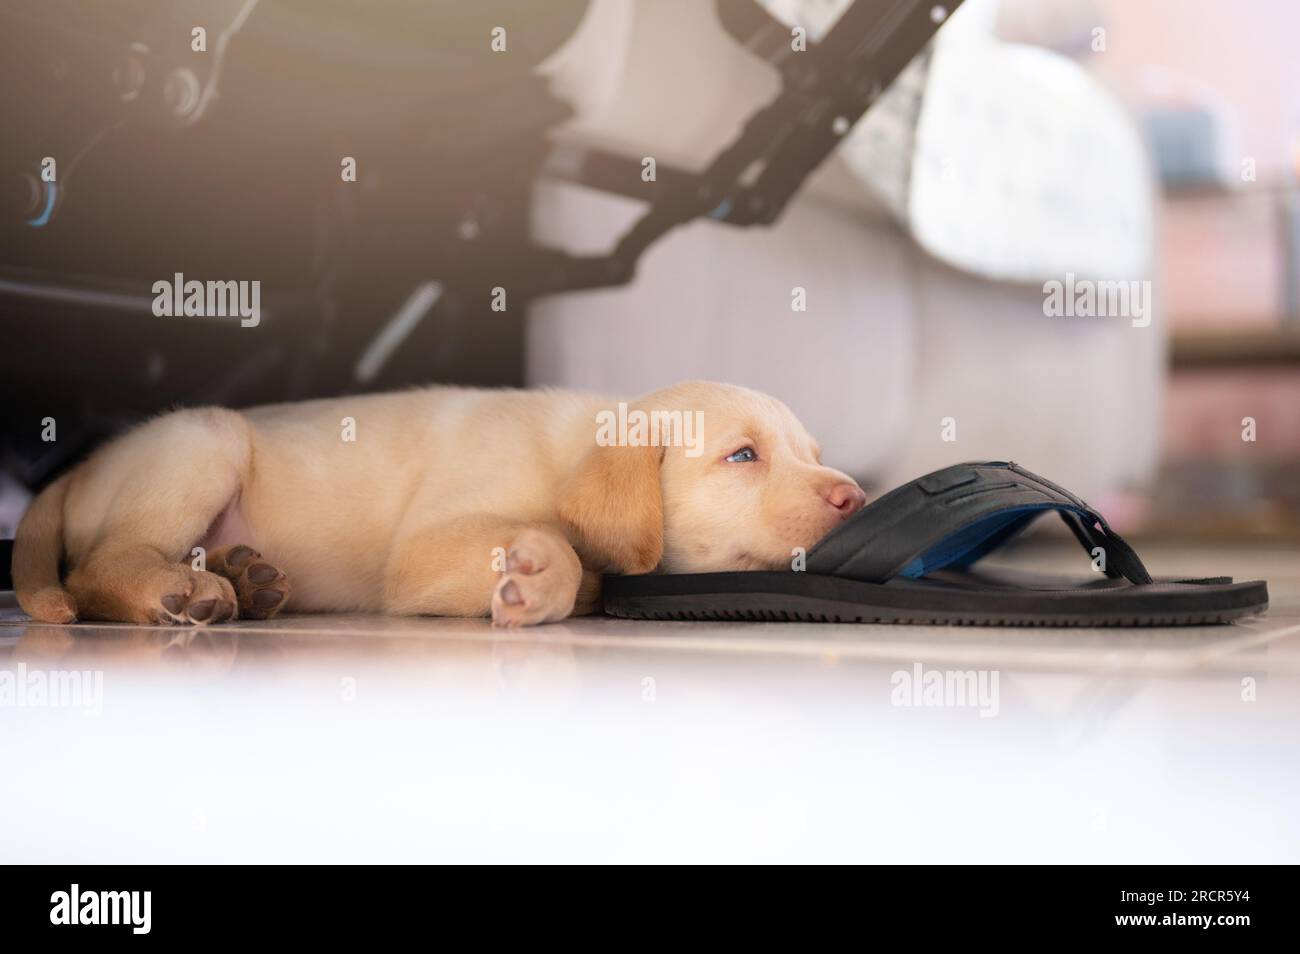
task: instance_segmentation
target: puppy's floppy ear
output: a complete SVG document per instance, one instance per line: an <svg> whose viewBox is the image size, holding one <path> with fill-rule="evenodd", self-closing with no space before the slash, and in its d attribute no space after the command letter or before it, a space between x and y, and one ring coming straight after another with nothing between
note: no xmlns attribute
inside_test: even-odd
<svg viewBox="0 0 1300 954"><path fill-rule="evenodd" d="M593 563L608 571L632 574L647 573L659 565L663 552L663 505L660 484L660 471L664 450L656 446L593 446L561 489L558 504L559 515L572 534L575 546L586 562Z"/></svg>

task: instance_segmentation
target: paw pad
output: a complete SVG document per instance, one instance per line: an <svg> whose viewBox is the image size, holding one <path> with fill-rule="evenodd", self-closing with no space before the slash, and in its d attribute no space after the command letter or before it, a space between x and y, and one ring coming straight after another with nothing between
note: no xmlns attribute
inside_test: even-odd
<svg viewBox="0 0 1300 954"><path fill-rule="evenodd" d="M238 600L239 613L242 618L265 619L276 614L288 599L290 588L286 577L278 568L264 560L259 552L247 545L237 545L210 556L208 565L211 570L225 577L233 584Z"/></svg>

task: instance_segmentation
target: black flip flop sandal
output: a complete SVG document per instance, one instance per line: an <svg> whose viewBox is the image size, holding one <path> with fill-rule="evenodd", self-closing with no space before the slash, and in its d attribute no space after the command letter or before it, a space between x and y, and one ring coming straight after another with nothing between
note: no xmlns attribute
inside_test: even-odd
<svg viewBox="0 0 1300 954"><path fill-rule="evenodd" d="M742 572L609 576L604 579L604 610L613 616L647 619L806 621L1021 626L1163 626L1225 623L1268 608L1266 582L1233 583L1230 577L1154 581L1130 546L1111 530L1102 516L1070 492L1009 462L956 464L905 484L869 505L831 532L807 554L806 571ZM1048 510L1058 512L1085 549L1104 558L1104 574L1087 583L1038 575L982 572L970 568L976 561L1003 544Z"/></svg>

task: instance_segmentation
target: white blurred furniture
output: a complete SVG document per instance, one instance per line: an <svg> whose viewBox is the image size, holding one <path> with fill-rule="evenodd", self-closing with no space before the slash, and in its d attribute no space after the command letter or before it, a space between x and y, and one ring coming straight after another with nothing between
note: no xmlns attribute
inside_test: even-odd
<svg viewBox="0 0 1300 954"><path fill-rule="evenodd" d="M990 0L971 0L937 36L902 190L864 188L876 168L867 140L875 109L807 183L773 227L743 229L701 220L670 233L643 256L630 286L549 297L535 304L529 320L528 382L633 395L693 376L730 381L769 391L786 401L822 440L828 462L885 487L962 458L1015 459L1093 497L1141 486L1154 472L1158 448L1164 333L1159 301L1150 328L1135 328L1126 320L1045 318L1043 282L1067 268L1080 276L1151 278L1154 190L1143 152L1125 117L1078 65L1055 52L1001 44L991 35L996 7ZM776 94L780 78L726 35L708 3L691 0L596 0L581 30L545 68L579 113L559 137L698 171L734 137L746 117ZM604 252L645 207L641 202L549 180L536 190L535 217L538 239L579 253ZM794 288L806 289L807 311L791 310ZM942 420L956 420L956 442L943 441ZM1060 165L1071 180L1054 187L1051 174ZM989 133L991 109L1007 128ZM998 154L1002 140L1017 153Z"/></svg>

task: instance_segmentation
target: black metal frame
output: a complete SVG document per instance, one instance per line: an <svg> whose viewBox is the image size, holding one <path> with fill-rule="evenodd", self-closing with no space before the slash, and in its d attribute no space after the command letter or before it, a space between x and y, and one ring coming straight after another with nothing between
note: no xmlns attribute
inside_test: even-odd
<svg viewBox="0 0 1300 954"><path fill-rule="evenodd" d="M593 149L550 148L543 134L563 118L564 106L541 96L521 112L531 119L493 147L497 162L643 200L648 208L605 255L577 256L535 243L520 216L504 216L470 176L465 201L489 203L482 215L435 204L424 217L407 217L397 234L393 204L419 192L424 168L416 161L384 170L387 188L365 209L371 229L381 223L389 246L402 252L401 273L409 281L448 280L448 291L410 334L412 357L472 329L484 329L516 350L528 301L555 293L620 286L633 280L641 254L672 229L700 217L739 227L771 225L800 186L929 40L962 0L854 0L821 40L793 49L791 27L769 16L754 0L715 0L721 24L739 43L779 71L782 89L772 102L749 117L736 139L697 174L658 164L654 183L642 181L640 160ZM216 384L199 382L183 399L216 404L246 400L250 376L279 374L284 384L270 397L284 401L314 396L327 376L329 392L374 385L343 375L370 343L345 334L337 320L337 288L359 268L360 257L339 259L339 243L358 230L356 210L325 205L317 219L312 286L282 288L267 313L255 360L241 361ZM255 0L221 0L206 16L216 57L198 59L136 43L118 50L90 31L69 31L68 43L101 61L111 56L112 89L96 71L73 71L69 79L104 122L59 124L43 131L68 139L58 153L78 157L109 128L131 123L162 129L192 125L218 90L221 52L237 33ZM0 298L12 313L35 314L48 303L95 313L112 309L149 318L147 287L112 278L0 265ZM495 285L508 287L513 314L479 322L475 310ZM63 195L75 158L60 170L60 192L32 198L52 214ZM398 366L380 387L428 379L424 370ZM475 239L457 233L461 214L475 215ZM491 157L466 160L480 177ZM16 64L36 74L41 62ZM493 183L516 175L497 169ZM200 348L200 330L186 326ZM392 360L401 366L405 343ZM68 7L77 0L50 0Z"/></svg>
<svg viewBox="0 0 1300 954"><path fill-rule="evenodd" d="M753 0L715 0L722 24L739 42L781 71L783 89L774 101L749 118L738 138L697 175L658 164L655 183L642 182L639 161L594 149L552 158L546 174L647 201L650 207L605 256L577 256L533 243L526 250L529 263L511 281L510 292L527 300L547 294L622 285L634 278L637 261L649 246L675 227L704 216L736 227L773 224L804 180L829 154L886 87L922 49L962 0L854 0L824 37L796 53L791 44L791 28L770 16ZM196 121L215 90L223 50L257 0L220 0L222 6L209 11L209 19L217 21L216 54L206 75L195 76L189 63L165 69L151 63L148 76L189 77L194 85L188 96L169 95L163 83L151 78L137 99L118 102L122 122L133 117L155 125L185 125ZM124 54L118 83L130 83L132 57L153 55L144 50ZM55 196L43 197L35 203L53 211ZM23 291L40 297L41 282L32 282ZM472 271L473 263L452 263Z"/></svg>
<svg viewBox="0 0 1300 954"><path fill-rule="evenodd" d="M588 150L575 162L553 166L550 173L591 187L649 201L650 207L606 256L580 257L538 247L538 268L525 281L533 295L620 285L632 280L640 254L671 229L702 216L736 226L771 225L806 178L819 165L887 87L928 42L962 0L855 0L822 40L796 53L791 46L791 28L772 18L752 0L716 0L725 27L744 44L780 70L784 87L775 100L750 118L738 138L697 175L658 164L652 199L640 177L641 162L598 150ZM750 184L740 181L757 163L762 169Z"/></svg>

